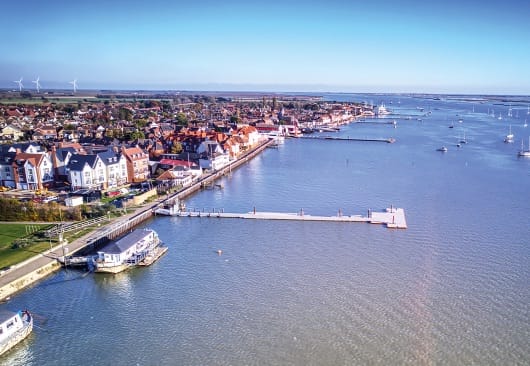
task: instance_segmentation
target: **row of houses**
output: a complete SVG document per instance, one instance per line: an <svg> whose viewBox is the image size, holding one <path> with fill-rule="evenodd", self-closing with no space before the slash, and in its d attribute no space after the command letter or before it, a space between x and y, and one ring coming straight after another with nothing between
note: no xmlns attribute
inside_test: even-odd
<svg viewBox="0 0 530 366"><path fill-rule="evenodd" d="M161 180L182 181L184 186L201 174L203 169L215 171L225 166L243 152L259 143L260 136L255 127L245 126L237 130L236 134L228 136L211 131L188 131L171 141L172 144L180 143L182 150L179 154L168 153L164 148L159 154L153 155L140 144L129 146L124 144L102 145L84 145L77 143L58 142L47 149L35 143L24 143L0 146L0 185L11 188L27 190L40 190L44 188L52 188L59 183L67 183L72 190L85 189L106 190L116 188L131 183L143 182L154 176L160 176Z"/></svg>
<svg viewBox="0 0 530 366"><path fill-rule="evenodd" d="M107 189L130 183L144 181L150 177L148 155L137 147L127 147L123 146L119 149L108 147L98 147L87 152L83 146L76 144L53 146L50 151L46 151L40 146L34 143L27 143L23 144L2 145L0 152L0 184L6 187L27 190L40 190L44 188L51 188L59 182L65 182L71 185L72 189L88 188L93 189Z"/></svg>

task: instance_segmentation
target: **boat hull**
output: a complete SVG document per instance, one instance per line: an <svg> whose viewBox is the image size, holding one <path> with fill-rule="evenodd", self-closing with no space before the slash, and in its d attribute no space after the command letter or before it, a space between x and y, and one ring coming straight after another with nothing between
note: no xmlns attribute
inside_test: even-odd
<svg viewBox="0 0 530 366"><path fill-rule="evenodd" d="M33 321L32 319L28 322L25 321L25 326L16 332L9 338L1 342L0 343L0 355L4 354L23 340L32 332L33 326Z"/></svg>
<svg viewBox="0 0 530 366"><path fill-rule="evenodd" d="M110 273L114 274L122 272L130 268L131 266L127 264L119 264L121 265L111 266L96 266L95 272L100 273Z"/></svg>

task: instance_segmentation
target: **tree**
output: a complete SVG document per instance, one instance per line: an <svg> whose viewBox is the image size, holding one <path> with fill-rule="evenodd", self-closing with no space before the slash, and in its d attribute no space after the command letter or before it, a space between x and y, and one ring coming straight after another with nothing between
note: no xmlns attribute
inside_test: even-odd
<svg viewBox="0 0 530 366"><path fill-rule="evenodd" d="M129 138L130 140L143 139L145 138L145 136L143 132L139 131L135 131L131 133L130 132Z"/></svg>
<svg viewBox="0 0 530 366"><path fill-rule="evenodd" d="M131 110L127 108L121 107L119 111L119 116L120 120L123 120L132 121L133 114L132 114Z"/></svg>
<svg viewBox="0 0 530 366"><path fill-rule="evenodd" d="M188 123L188 119L185 113L179 112L176 116L177 125L186 126Z"/></svg>
<svg viewBox="0 0 530 366"><path fill-rule="evenodd" d="M172 146L171 149L171 153L176 154L180 154L183 150L182 144L178 141L174 141Z"/></svg>

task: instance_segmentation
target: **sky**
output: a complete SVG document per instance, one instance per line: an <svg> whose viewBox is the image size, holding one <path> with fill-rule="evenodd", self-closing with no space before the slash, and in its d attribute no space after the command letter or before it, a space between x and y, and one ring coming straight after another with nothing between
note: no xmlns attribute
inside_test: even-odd
<svg viewBox="0 0 530 366"><path fill-rule="evenodd" d="M71 88L68 82L76 79L80 89L130 89L334 92L401 92L496 94L530 94L530 3L526 0L424 0L310 1L276 0L260 1L202 0L188 1L174 0L124 1L102 0L81 1L3 0L0 13L0 29L3 47L0 53L0 87L18 88L14 81L23 77L24 88L31 91L36 86L31 81L39 77L43 88Z"/></svg>

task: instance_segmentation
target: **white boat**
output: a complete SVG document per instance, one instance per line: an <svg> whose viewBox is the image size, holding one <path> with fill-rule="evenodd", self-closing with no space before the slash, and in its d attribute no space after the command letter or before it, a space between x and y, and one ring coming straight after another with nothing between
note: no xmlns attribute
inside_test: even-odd
<svg viewBox="0 0 530 366"><path fill-rule="evenodd" d="M525 122L523 126L524 127L526 128L528 126L527 121L525 118Z"/></svg>
<svg viewBox="0 0 530 366"><path fill-rule="evenodd" d="M391 114L391 110L390 112L385 106L383 102L377 109L377 115L386 115Z"/></svg>
<svg viewBox="0 0 530 366"><path fill-rule="evenodd" d="M174 216L178 213L185 210L186 209L186 205L182 202L181 202L177 199L173 204L169 203L167 203L154 209L154 211L155 215Z"/></svg>
<svg viewBox="0 0 530 366"><path fill-rule="evenodd" d="M446 152L448 151L447 147L443 146L439 148L436 150L442 152Z"/></svg>
<svg viewBox="0 0 530 366"><path fill-rule="evenodd" d="M510 124L509 130L509 134L505 136L504 142L507 143L512 143L514 140L514 135L511 130L511 126Z"/></svg>
<svg viewBox="0 0 530 366"><path fill-rule="evenodd" d="M518 156L521 157L530 157L530 136L529 139L529 145L527 150L524 149L524 142L522 139L521 144L521 149L518 153Z"/></svg>
<svg viewBox="0 0 530 366"><path fill-rule="evenodd" d="M154 230L148 229L137 229L118 240L108 244L97 253L98 255L95 263L95 272L112 273L116 273L121 272L131 267L142 265L141 263L158 251L158 248L161 244L158 235Z"/></svg>
<svg viewBox="0 0 530 366"><path fill-rule="evenodd" d="M33 318L28 311L18 312L13 312L5 310L0 310L0 355L6 352L28 336L32 332L33 326Z"/></svg>

